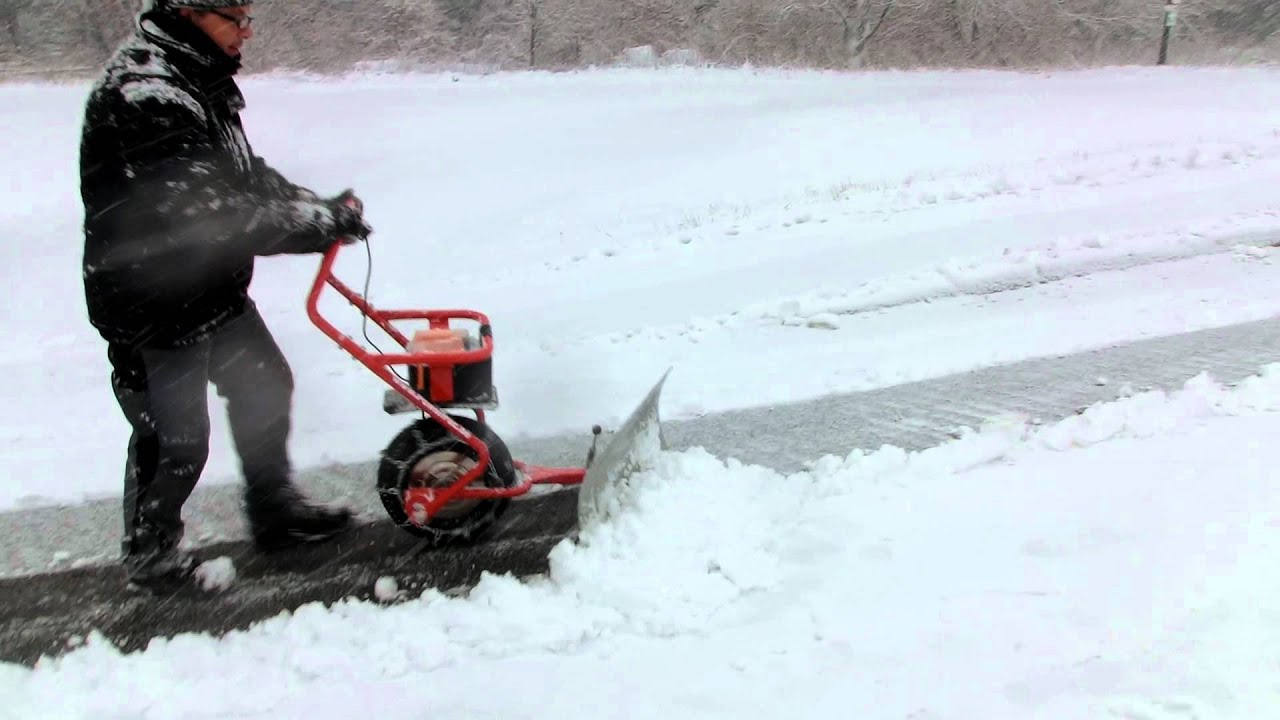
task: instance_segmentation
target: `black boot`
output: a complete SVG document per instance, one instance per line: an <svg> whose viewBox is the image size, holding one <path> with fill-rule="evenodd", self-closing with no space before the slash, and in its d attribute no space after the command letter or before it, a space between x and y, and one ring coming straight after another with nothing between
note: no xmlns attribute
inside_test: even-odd
<svg viewBox="0 0 1280 720"><path fill-rule="evenodd" d="M349 509L325 507L308 502L294 486L288 485L283 488L269 492L251 491L246 493L247 516L254 543L260 551L268 552L286 549L306 543L328 540L350 529L353 523L353 515Z"/></svg>
<svg viewBox="0 0 1280 720"><path fill-rule="evenodd" d="M131 537L124 541L124 557L122 563L126 573L130 589L148 591L159 594L171 593L188 584L196 564L193 556L178 547L182 536L181 530L168 533L163 532L153 525L143 522L136 526Z"/></svg>

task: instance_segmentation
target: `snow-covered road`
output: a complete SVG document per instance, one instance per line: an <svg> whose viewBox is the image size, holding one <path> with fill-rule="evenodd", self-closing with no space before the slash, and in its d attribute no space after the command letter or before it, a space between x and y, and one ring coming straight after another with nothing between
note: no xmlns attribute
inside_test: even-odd
<svg viewBox="0 0 1280 720"><path fill-rule="evenodd" d="M1280 234L1280 70L1160 68L1033 74L975 72L854 74L682 69L456 77L261 78L246 80L248 129L257 149L293 179L325 192L357 187L373 222L373 300L380 305L475 306L494 318L502 407L493 422L512 440L618 421L668 365L665 417L765 406L1273 317L1280 311L1280 274L1271 248ZM849 446L791 475L690 449L664 456L628 515L556 548L549 577L530 582L490 576L466 598L429 594L389 609L354 602L329 612L313 606L220 641L185 637L126 658L94 644L35 671L0 666L0 715L76 717L343 717L387 711L441 717L711 717L1258 718L1280 710L1268 669L1276 663L1277 450L1280 375L1262 362L1257 379L1226 389L1201 376L1178 393L1140 393L1048 427L1011 421L922 452ZM83 86L0 87L0 147L15 168L0 219L9 303L0 308L8 341L1 356L0 507L49 505L117 494L126 428L107 390L104 350L85 322L81 300L75 148ZM404 420L381 415L378 383L312 328L300 310L315 264L301 257L263 260L253 291L296 369L295 451L301 467L372 460ZM218 416L207 483L235 482L235 460ZM364 253L341 258L343 276L363 281Z"/></svg>
<svg viewBox="0 0 1280 720"><path fill-rule="evenodd" d="M991 364L1256 319L1276 310L1280 284L1268 249L1232 249L1242 242L1267 247L1280 229L1275 187L1280 165L1280 71L1159 68L1037 74L974 72L855 74L687 69L447 77L376 76L342 80L246 79L246 123L256 150L295 180L327 193L353 185L364 197L374 227L372 297L380 306L466 306L489 313L499 344L496 373L504 408L493 417L505 437L548 435L619 421L662 371L673 365L665 410L670 417L777 403L937 376ZM0 356L0 393L8 402L0 427L0 460L11 481L0 486L0 508L115 496L127 428L109 392L104 347L86 323L80 286L76 147L84 86L11 85L0 88L0 148L11 161L10 200L0 211L6 286L16 301L0 306L7 342ZM380 412L381 383L312 327L301 308L317 262L288 256L262 260L253 291L294 366L297 385L294 449L300 467L372 459L402 424ZM213 450L205 482L233 482L237 472L223 418L215 412ZM338 260L341 275L361 286L367 258L356 250ZM358 317L336 300L321 307L359 338ZM1132 270L1041 287L1043 281L1119 266ZM1148 261L1207 254L1185 264L1145 267ZM997 297L990 292L1021 285L1026 289Z"/></svg>

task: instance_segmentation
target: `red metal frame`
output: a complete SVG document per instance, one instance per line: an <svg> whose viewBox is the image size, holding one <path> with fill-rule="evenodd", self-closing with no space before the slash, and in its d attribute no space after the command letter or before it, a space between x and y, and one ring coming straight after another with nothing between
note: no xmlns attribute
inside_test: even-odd
<svg viewBox="0 0 1280 720"><path fill-rule="evenodd" d="M333 265L343 243L335 243L324 256L307 299L307 314L315 325L342 348L416 407L474 450L478 460L477 465L446 488L410 488L402 498L406 514L417 523L425 522L450 501L510 498L526 493L535 484L573 485L582 482L586 468L542 467L514 461L522 477L520 484L510 488L472 488L466 487L481 476L489 464L490 456L487 445L416 391L390 368L394 365L419 365L431 368L450 369L455 365L480 362L491 358L494 346L487 316L477 311L459 309L437 310L379 310L333 274ZM340 331L318 312L318 301L326 285L333 288L398 343L406 352L389 353L371 352ZM407 353L409 339L391 323L397 321L426 319L432 329L448 328L451 320L470 320L480 324L482 345L479 349L457 352ZM485 421L484 410L474 411L480 423Z"/></svg>

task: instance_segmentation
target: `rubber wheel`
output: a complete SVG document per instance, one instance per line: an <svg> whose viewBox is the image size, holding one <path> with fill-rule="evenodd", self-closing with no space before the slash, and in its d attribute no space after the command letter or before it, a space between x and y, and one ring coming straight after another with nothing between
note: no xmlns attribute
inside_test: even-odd
<svg viewBox="0 0 1280 720"><path fill-rule="evenodd" d="M390 518L402 529L435 545L473 540L490 527L506 510L510 502L507 498L491 500L460 500L449 503L422 526L411 521L403 506L403 493L411 487L446 486L477 463L477 454L469 445L452 435L440 424L428 417L413 423L398 434L383 452L377 478L379 495ZM473 418L449 416L488 446L490 457L489 469L475 482L491 488L515 487L519 482L519 476L508 449L500 438L486 425Z"/></svg>

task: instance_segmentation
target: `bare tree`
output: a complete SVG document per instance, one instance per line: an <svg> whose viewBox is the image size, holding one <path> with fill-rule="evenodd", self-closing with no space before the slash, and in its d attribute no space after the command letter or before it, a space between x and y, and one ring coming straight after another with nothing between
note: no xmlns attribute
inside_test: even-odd
<svg viewBox="0 0 1280 720"><path fill-rule="evenodd" d="M526 60L529 67L565 67L578 65L593 39L597 26L597 8L577 0L523 0L527 7L525 34L527 42ZM594 40L603 40L597 36Z"/></svg>
<svg viewBox="0 0 1280 720"><path fill-rule="evenodd" d="M853 65L860 64L862 55L868 43L880 29L895 5L895 0L823 0L819 8L838 17L841 28L841 42L849 63Z"/></svg>
<svg viewBox="0 0 1280 720"><path fill-rule="evenodd" d="M972 46L979 36L980 30L979 19L983 5L983 0L947 0L946 9L951 25L956 37L963 46L968 47Z"/></svg>
<svg viewBox="0 0 1280 720"><path fill-rule="evenodd" d="M4 43L0 45L0 57L12 55L16 57L22 55L23 45L19 30L19 9L16 2L5 2L0 4L0 24L4 29Z"/></svg>
<svg viewBox="0 0 1280 720"><path fill-rule="evenodd" d="M700 14L695 13L694 17L698 22L698 50L720 62L747 62L761 64L777 62L777 57L771 45L771 36L777 26L777 11L769 6L768 0L718 0L711 4L704 4Z"/></svg>
<svg viewBox="0 0 1280 720"><path fill-rule="evenodd" d="M110 54L129 31L134 13L128 0L78 0L85 20L80 25L83 36L99 57L105 57Z"/></svg>
<svg viewBox="0 0 1280 720"><path fill-rule="evenodd" d="M1151 62L1161 33L1162 0L363 0L292 0L258 4L258 36L248 63L255 68L285 67L318 71L340 70L370 60L470 63L487 67L558 68L610 62L628 47L651 45L659 52L690 48L714 62L839 67L1074 66L1121 62ZM0 56L8 65L59 69L96 65L118 44L141 0L0 0ZM1280 3L1275 0L1183 0L1174 39L1175 58L1199 62L1280 60ZM340 43L316 41L337 35Z"/></svg>
<svg viewBox="0 0 1280 720"><path fill-rule="evenodd" d="M448 22L444 9L437 0L385 0L386 12L376 14L370 27L373 35L379 34L379 27L386 28L381 32L392 39L387 45L391 57L407 59L432 59L444 55L448 48Z"/></svg>

